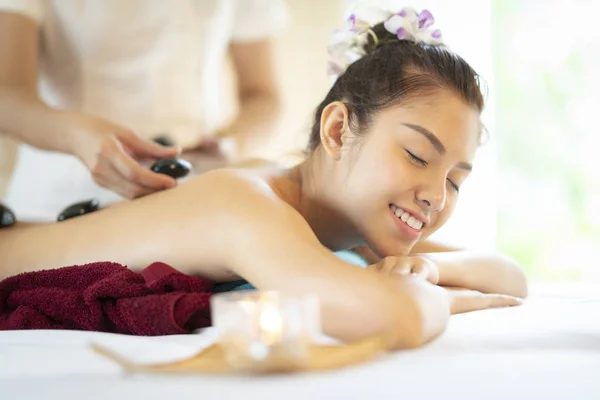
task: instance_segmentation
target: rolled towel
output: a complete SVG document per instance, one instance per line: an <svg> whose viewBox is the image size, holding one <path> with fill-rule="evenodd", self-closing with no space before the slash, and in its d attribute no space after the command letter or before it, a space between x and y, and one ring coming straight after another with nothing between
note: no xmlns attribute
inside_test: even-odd
<svg viewBox="0 0 600 400"><path fill-rule="evenodd" d="M137 273L120 264L108 262L98 262L89 264L22 274L8 278L0 282L0 330L43 329L62 329L95 331L150 336L188 333L211 324L209 299L213 293L213 282L183 274L168 265L158 262Z"/></svg>

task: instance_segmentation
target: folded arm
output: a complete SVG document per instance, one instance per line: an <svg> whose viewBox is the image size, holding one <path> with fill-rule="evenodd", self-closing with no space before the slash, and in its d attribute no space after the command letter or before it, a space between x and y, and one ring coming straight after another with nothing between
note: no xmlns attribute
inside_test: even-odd
<svg viewBox="0 0 600 400"><path fill-rule="evenodd" d="M483 293L496 293L505 294L522 298L526 297L528 292L526 276L522 268L516 261L505 255L497 252L487 252L467 250L449 246L431 241L423 241L414 247L410 255L417 255L428 259L436 263L439 271L439 284L444 286L459 287L479 291Z"/></svg>
<svg viewBox="0 0 600 400"><path fill-rule="evenodd" d="M444 286L462 288L479 291L483 293L496 293L525 298L528 292L526 276L521 266L514 260L505 255L494 252L478 252L450 246L432 241L427 240L416 244L410 255L426 258L434 262L439 270L439 285ZM354 250L371 264L379 259L371 250L365 247Z"/></svg>

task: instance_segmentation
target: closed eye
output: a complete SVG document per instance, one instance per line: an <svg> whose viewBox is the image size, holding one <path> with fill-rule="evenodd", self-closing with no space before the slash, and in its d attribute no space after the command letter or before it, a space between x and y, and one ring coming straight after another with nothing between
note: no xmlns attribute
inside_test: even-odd
<svg viewBox="0 0 600 400"><path fill-rule="evenodd" d="M459 188L460 189L458 185L453 182L452 180L448 179L447 180L450 184L453 189L457 192L459 192Z"/></svg>
<svg viewBox="0 0 600 400"><path fill-rule="evenodd" d="M408 150L405 150L408 156L411 160L412 161L424 167L428 165L427 161L424 160L418 157Z"/></svg>
<svg viewBox="0 0 600 400"><path fill-rule="evenodd" d="M408 150L405 149L406 152L408 156L411 160L412 161L418 164L423 167L425 167L429 164L424 160L418 157L414 154ZM450 179L446 178L451 187L457 192L459 192L460 188L459 186Z"/></svg>

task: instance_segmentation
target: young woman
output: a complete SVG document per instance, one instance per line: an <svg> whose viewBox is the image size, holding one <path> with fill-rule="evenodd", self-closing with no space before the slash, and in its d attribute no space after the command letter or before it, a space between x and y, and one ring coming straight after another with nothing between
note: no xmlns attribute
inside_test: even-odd
<svg viewBox="0 0 600 400"><path fill-rule="evenodd" d="M428 243L426 239L450 218L457 202L461 185L468 178L480 142L483 101L476 73L464 60L439 43L439 32L430 29L431 15L404 9L398 14L384 13L377 24L361 20L360 16L351 17L349 30L340 32L332 49L339 76L316 112L306 161L292 168L265 166L248 169L224 169L207 173L175 188L56 224L9 228L0 232L1 274L6 275L102 260L116 261L138 270L159 259L186 273L196 274L220 283L244 278L259 289L271 289L286 293L316 293L321 299L324 332L345 341L385 333L394 348L415 347L442 333L450 314L496 306L518 305L527 292L523 272L513 261L501 256L479 256L470 252L454 251ZM367 249L379 259L366 269L356 268L331 252L361 246ZM475 291L448 290L440 286L467 288ZM351 58L346 70L343 57Z"/></svg>

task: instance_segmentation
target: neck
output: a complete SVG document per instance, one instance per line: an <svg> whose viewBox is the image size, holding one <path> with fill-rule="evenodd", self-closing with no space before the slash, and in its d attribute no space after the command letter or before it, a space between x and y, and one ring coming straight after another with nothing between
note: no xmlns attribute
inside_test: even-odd
<svg viewBox="0 0 600 400"><path fill-rule="evenodd" d="M335 181L322 171L328 171L332 168L324 168L328 160L323 160L317 151L301 164L289 170L288 176L293 183L293 187L286 199L306 220L321 243L333 251L352 248L365 243L354 228L336 205L336 190L330 183Z"/></svg>

